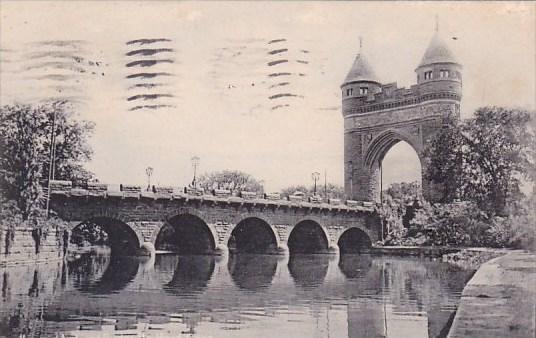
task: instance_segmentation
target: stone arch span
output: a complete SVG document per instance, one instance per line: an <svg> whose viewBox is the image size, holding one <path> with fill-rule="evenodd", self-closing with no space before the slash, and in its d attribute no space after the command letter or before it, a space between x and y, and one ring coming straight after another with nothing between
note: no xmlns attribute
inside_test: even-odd
<svg viewBox="0 0 536 338"><path fill-rule="evenodd" d="M277 233L266 219L255 216L246 216L236 223L236 224L230 233L227 244L230 253L244 253L267 254L274 254L278 253L279 242Z"/></svg>
<svg viewBox="0 0 536 338"><path fill-rule="evenodd" d="M156 250L163 250L176 252L182 254L214 254L216 247L216 237L213 230L203 219L196 215L189 213L181 213L169 218L158 230L154 237L154 243Z"/></svg>
<svg viewBox="0 0 536 338"><path fill-rule="evenodd" d="M141 232L131 226L126 222L118 218L107 216L93 216L81 222L71 222L70 227L71 239L83 228L90 230L88 231L94 230L99 227L104 230L108 236L108 243L111 249L112 255L119 256L123 256L136 255L143 241L143 237Z"/></svg>
<svg viewBox="0 0 536 338"><path fill-rule="evenodd" d="M367 231L362 229L359 227L351 227L340 234L337 243L339 250L340 254L352 254L364 252L368 250L372 247L372 243L373 239Z"/></svg>
<svg viewBox="0 0 536 338"><path fill-rule="evenodd" d="M296 222L291 231L288 238L288 248L290 254L302 254L325 253L329 253L330 239L329 234L327 231L316 219L306 218Z"/></svg>

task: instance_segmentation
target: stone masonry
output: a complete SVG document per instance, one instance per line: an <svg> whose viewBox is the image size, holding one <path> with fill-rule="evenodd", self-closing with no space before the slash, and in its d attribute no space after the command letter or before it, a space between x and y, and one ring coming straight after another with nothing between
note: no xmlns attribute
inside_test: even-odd
<svg viewBox="0 0 536 338"><path fill-rule="evenodd" d="M134 233L138 246L154 248L155 242L161 228L173 217L181 215L192 215L200 218L209 229L215 243L217 252L226 254L228 241L233 230L238 224L249 218L259 219L269 225L275 236L280 253L288 251L287 240L294 227L304 221L312 221L321 228L329 244L329 251L338 251L337 243L341 235L348 229L358 228L374 243L381 239L381 223L372 206L331 205L326 203L311 203L303 201L269 200L260 198L254 199L246 199L235 197L220 197L209 195L190 195L182 192L164 196L145 191L137 196L78 196L74 196L64 191L51 194L51 208L63 219L71 223L71 229L85 221L104 218L115 220L117 224L125 225Z"/></svg>
<svg viewBox="0 0 536 338"><path fill-rule="evenodd" d="M426 171L425 147L434 135L448 122L459 120L462 87L461 66L455 59L437 31L416 70L417 83L409 88L397 88L396 83L381 84L371 67L362 54L358 54L352 67L342 85L342 111L344 118L345 191L352 199L370 201L380 201L380 186L381 164L384 157L392 146L401 141L407 142L416 152L421 163L422 173ZM440 187L433 187L431 182L427 181L423 175L422 189L424 197L431 200L440 199Z"/></svg>

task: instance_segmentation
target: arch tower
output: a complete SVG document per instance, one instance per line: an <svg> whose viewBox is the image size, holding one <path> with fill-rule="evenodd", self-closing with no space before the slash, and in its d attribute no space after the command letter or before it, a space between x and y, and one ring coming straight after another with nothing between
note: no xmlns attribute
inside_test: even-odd
<svg viewBox="0 0 536 338"><path fill-rule="evenodd" d="M379 201L380 195L381 164L384 157L391 147L400 141L405 141L413 147L421 162L422 173L426 170L426 160L424 156L424 149L427 143L440 129L451 121L459 121L460 104L462 93L462 66L456 59L436 28L435 32L421 60L416 69L417 83L407 88L397 88L397 83L382 84L360 49L352 66L341 87L342 93L342 112L344 119L344 147L345 193L353 199L367 201ZM439 187L433 187L431 182L427 182L423 174L422 185L423 196L429 200L441 199Z"/></svg>

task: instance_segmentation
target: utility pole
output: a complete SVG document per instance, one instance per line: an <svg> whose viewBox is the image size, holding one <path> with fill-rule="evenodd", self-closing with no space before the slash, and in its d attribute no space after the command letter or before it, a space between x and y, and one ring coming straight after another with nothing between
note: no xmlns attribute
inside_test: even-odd
<svg viewBox="0 0 536 338"><path fill-rule="evenodd" d="M49 166L48 181L47 186L46 209L46 218L50 217L49 216L50 202L50 196L51 182L54 178L55 166L55 133L56 111L56 107L54 106L52 118L52 127L50 139L50 147Z"/></svg>
<svg viewBox="0 0 536 338"><path fill-rule="evenodd" d="M380 162L380 202L383 203L383 171L382 162Z"/></svg>

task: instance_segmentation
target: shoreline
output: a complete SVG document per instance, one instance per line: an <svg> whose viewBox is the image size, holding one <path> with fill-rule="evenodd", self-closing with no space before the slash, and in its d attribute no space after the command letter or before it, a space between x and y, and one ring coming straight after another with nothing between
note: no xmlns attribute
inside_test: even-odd
<svg viewBox="0 0 536 338"><path fill-rule="evenodd" d="M534 337L536 333L535 327L536 309L534 305L536 300L536 290L533 285L536 275L536 254L525 251L517 250L504 253L504 254L482 263L473 276L465 286L453 321L448 334L447 338L475 338Z"/></svg>

